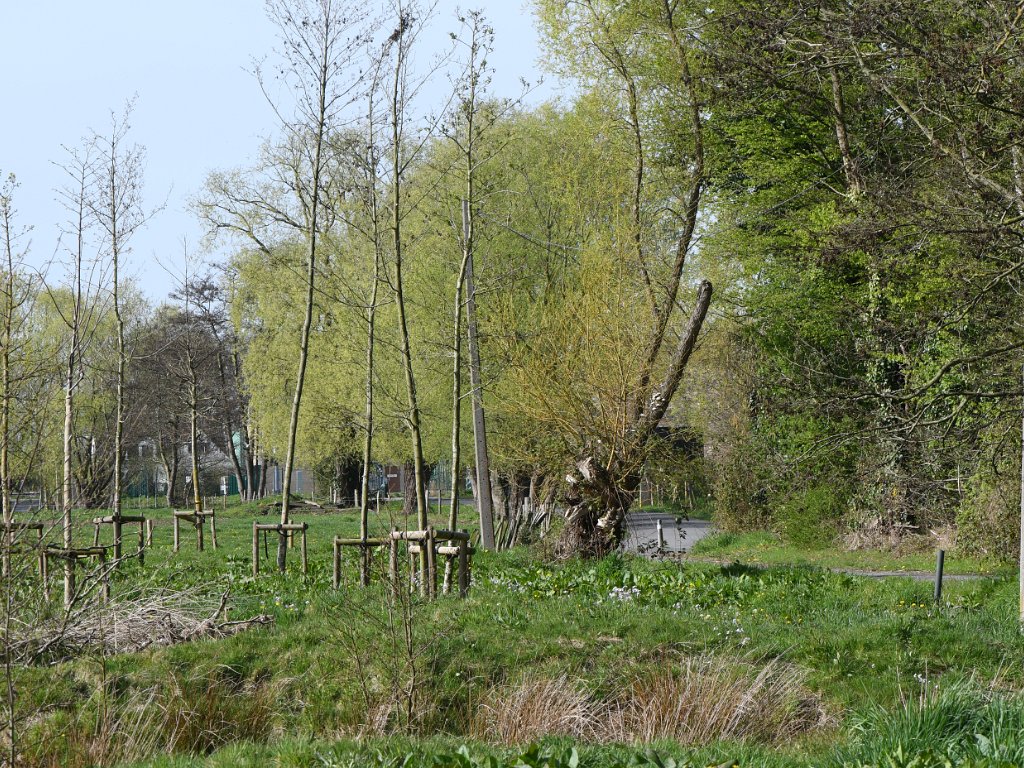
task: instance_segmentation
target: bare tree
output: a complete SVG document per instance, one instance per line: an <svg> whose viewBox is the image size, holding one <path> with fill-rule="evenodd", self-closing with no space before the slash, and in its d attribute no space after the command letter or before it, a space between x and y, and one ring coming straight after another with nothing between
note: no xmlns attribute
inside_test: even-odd
<svg viewBox="0 0 1024 768"><path fill-rule="evenodd" d="M415 1L395 0L392 7L395 27L388 39L386 51L390 59L390 80L386 83L390 140L387 153L389 194L389 234L393 272L389 277L397 311L399 327L399 346L406 391L406 410L404 417L411 440L414 493L418 528L425 529L428 525L428 508L426 486L429 476L423 450L422 415L418 396L409 328L404 277L406 237L403 227L405 219L416 207L414 201L406 200L406 177L435 128L432 124L417 132L412 123L410 107L418 92L433 74L433 70L413 76L410 70L412 52L431 9ZM425 585L427 572L426 552L420 552L421 584Z"/></svg>
<svg viewBox="0 0 1024 768"><path fill-rule="evenodd" d="M10 462L11 416L13 394L12 349L16 332L17 315L26 299L16 294L15 265L21 254L15 255L19 240L26 234L16 227L13 196L16 183L12 174L5 181L0 193L0 237L2 241L4 262L2 306L2 337L0 341L0 489L4 529L2 574L6 576L10 570L10 550L13 542L12 531L13 515L11 466Z"/></svg>
<svg viewBox="0 0 1024 768"><path fill-rule="evenodd" d="M378 95L385 56L372 57L372 74L366 96L365 151L360 152L357 163L362 179L361 201L363 225L355 224L352 231L361 232L369 243L373 261L370 294L365 310L366 332L366 367L364 381L364 431L362 464L360 480L360 538L365 541L369 531L370 482L373 454L373 442L375 427L375 407L374 392L377 315L383 258L384 238L379 170L381 161L380 134L383 121L378 113ZM369 551L365 546L361 551L361 583L365 586L369 584Z"/></svg>
<svg viewBox="0 0 1024 768"><path fill-rule="evenodd" d="M84 379L83 359L85 347L93 337L96 327L97 302L93 301L96 263L88 264L86 258L89 217L88 203L90 190L95 178L96 165L91 146L87 143L83 149L64 148L67 156L62 168L68 181L57 193L69 216L63 231L65 248L70 260L70 280L71 284L70 307L64 307L58 297L53 300L67 331L64 362L64 424L63 431L62 514L61 521L64 570L64 600L66 608L70 608L75 598L75 559L69 555L73 545L73 510L76 499L73 468L75 394Z"/></svg>
<svg viewBox="0 0 1024 768"><path fill-rule="evenodd" d="M97 154L97 173L95 193L88 199L91 214L102 230L106 254L109 258L112 278L111 294L116 330L116 357L114 451L112 510L115 561L120 560L122 548L122 525L121 516L124 448L126 367L131 356L126 346L125 322L121 281L122 262L130 251L130 239L147 219L142 207L143 149L126 143L132 106L130 102L121 117L112 114L110 132L103 136L95 133L93 140Z"/></svg>
<svg viewBox="0 0 1024 768"><path fill-rule="evenodd" d="M340 0L268 0L266 11L279 30L281 63L273 73L294 97L294 117L287 117L270 94L270 85L263 70L256 72L265 93L286 129L285 154L271 161L271 183L252 194L244 191L245 181L216 176L211 179L208 199L200 203L201 214L216 229L226 229L243 235L270 257L274 246L273 239L283 232L302 238L305 252L305 301L288 435L282 489L281 522L288 522L292 472L295 466L295 448L315 303L319 253L323 237L332 227L333 217L328 202L331 179L327 169L328 160L327 143L357 91L360 79L349 70L353 55L360 48L366 32L366 10ZM287 544L285 534L280 535L277 561L279 570L285 571Z"/></svg>
<svg viewBox="0 0 1024 768"><path fill-rule="evenodd" d="M495 158L505 148L502 142L488 141L488 135L495 126L521 103L530 85L523 83L523 93L516 98L498 100L488 99L486 91L491 71L487 60L493 49L494 32L481 11L470 11L457 17L463 28L461 36L452 35L457 47L463 49L464 61L454 88L455 98L449 119L443 127L444 134L457 151L458 163L453 172L463 186L461 205L461 227L457 226L462 255L455 279L452 336L452 467L453 489L448 522L450 529L456 529L459 502L455 487L461 471L461 412L463 368L462 340L464 311L467 316L466 330L469 345L478 513L482 545L490 549L495 546L490 473L484 412L479 344L476 317L476 293L473 277L474 257L477 245L476 220L483 196L477 188L481 167Z"/></svg>
<svg viewBox="0 0 1024 768"><path fill-rule="evenodd" d="M17 544L18 528L12 525L18 499L26 485L36 475L41 447L50 432L45 413L56 371L50 359L39 353L40 339L33 325L41 292L35 285L36 278L24 264L29 245L27 238L31 230L18 224L14 196L18 185L12 173L0 187L0 348L0 501L2 505L4 529L3 552L3 573L7 575L10 565L10 549Z"/></svg>

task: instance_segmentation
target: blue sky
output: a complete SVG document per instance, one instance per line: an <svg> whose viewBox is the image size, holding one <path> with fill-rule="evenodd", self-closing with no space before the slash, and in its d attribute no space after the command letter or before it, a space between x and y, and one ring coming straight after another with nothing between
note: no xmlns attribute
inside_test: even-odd
<svg viewBox="0 0 1024 768"><path fill-rule="evenodd" d="M55 256L62 213L53 190L62 183L62 172L53 164L63 159L62 145L77 146L92 129L102 132L109 126L111 111L120 112L129 98L137 97L130 139L146 148L145 197L150 208L165 206L133 240L128 270L153 302L164 298L182 267L183 238L196 251L203 232L186 207L211 170L244 166L255 154L262 139L277 132L276 118L251 73L254 59L273 54L277 32L266 17L262 0L176 0L168 3L145 0L0 0L0 173L16 173L20 186L15 199L20 224L31 226L31 262L39 266ZM440 0L433 23L438 40L457 27L454 17L456 7L483 9L496 31L494 94L518 95L520 78L537 81L539 49L528 0L483 0L473 3ZM553 95L550 83L531 94L532 103ZM61 268L54 266L50 279L59 280Z"/></svg>

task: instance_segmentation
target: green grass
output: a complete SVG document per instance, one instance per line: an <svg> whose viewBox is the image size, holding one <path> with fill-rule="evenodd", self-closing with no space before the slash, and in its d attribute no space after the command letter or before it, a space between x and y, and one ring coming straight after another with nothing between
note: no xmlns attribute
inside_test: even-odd
<svg viewBox="0 0 1024 768"><path fill-rule="evenodd" d="M524 749L502 749L490 745L440 737L423 739L394 738L386 740L320 742L308 740L288 740L272 745L243 744L231 746L206 757L163 757L138 765L149 768L256 768L269 765L303 768L524 768L694 768L738 764L777 768L792 766L791 758L739 744L719 745L713 748L685 750L676 745L659 744L649 748L618 746L577 745L555 739Z"/></svg>
<svg viewBox="0 0 1024 768"><path fill-rule="evenodd" d="M218 514L219 549L198 552L186 536L179 554L171 553L169 511L155 511L156 535L144 567L129 561L112 580L115 596L143 583L215 596L230 588L232 618L270 613L276 624L230 637L101 658L90 656L23 671L18 676L21 709L41 712L23 732L28 764L89 765L83 751L103 729L150 699L163 755L147 765L469 765L455 754L468 741L472 759L513 766L526 749L485 745L473 725L474 711L494 688L536 677L577 679L595 699L612 698L635 682L705 653L755 666L774 658L804 671L809 693L819 696L836 725L788 744L710 744L697 749L662 744L658 752L682 765L702 766L735 759L744 765L837 765L880 760L899 744L898 734L881 735L869 745L859 735L878 713L906 713L905 700L952 686L983 693L993 681L1006 695L993 704L991 721L1020 711L1011 693L1024 688L1024 645L1017 621L1017 583L1005 577L947 584L942 606L931 604L931 585L903 579L878 580L835 574L809 565L762 568L694 562L678 564L615 556L596 562L551 562L544 545L476 556L471 597L392 603L378 581L368 590L355 587L355 552L346 552L343 589L331 590L330 538L359 531L356 512L297 516L310 524L310 574L298 570L298 549L290 550L288 573L265 572L253 579L250 569L251 528L257 504ZM407 736L352 742L389 680L401 676L411 663L419 680L412 722L392 711L387 730ZM579 745L580 765L616 766L643 759L644 749ZM785 549L765 537L747 536L716 544L730 559L755 552L781 558ZM551 768L562 768L570 744L558 741ZM377 532L387 529L398 510L387 510L373 523ZM804 563L833 564L826 553L803 553ZM409 618L412 644L403 648L405 616ZM872 567L865 554L850 566Z"/></svg>

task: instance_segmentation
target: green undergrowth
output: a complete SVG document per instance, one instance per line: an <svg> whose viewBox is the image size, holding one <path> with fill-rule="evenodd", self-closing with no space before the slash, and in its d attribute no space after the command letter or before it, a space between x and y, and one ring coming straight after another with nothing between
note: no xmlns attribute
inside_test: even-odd
<svg viewBox="0 0 1024 768"><path fill-rule="evenodd" d="M659 745L646 749L624 746L602 746L570 744L562 740L552 740L523 749L498 748L487 744L458 742L442 738L416 740L396 738L391 740L345 741L330 744L301 740L289 740L272 746L248 744L232 746L204 758L186 757L165 757L139 764L139 768L253 768L270 765L292 768L710 768L721 766L759 765L768 768L783 768L793 764L786 758L739 744L719 745L712 749L684 750L675 745Z"/></svg>
<svg viewBox="0 0 1024 768"><path fill-rule="evenodd" d="M939 607L931 601L931 584L902 579L870 579L829 572L810 565L758 568L613 556L597 561L553 561L548 544L476 556L470 598L392 598L381 582L387 557L377 555L371 588L355 587L355 553L345 553L342 590L331 589L330 537L351 534L358 522L354 513L309 515L310 572L300 573L297 547L289 552L288 573L250 573L252 511L234 509L219 520L219 549L198 552L190 539L172 554L165 520L144 565L129 561L113 579L114 597L149 588L174 588L215 602L227 590L232 620L267 613L275 623L234 635L129 653L55 658L16 674L25 765L82 766L96 764L196 765L571 766L573 746L580 766L663 765L702 767L727 762L770 767L786 765L928 767L954 759L995 766L1018 742L1005 738L1009 725L1024 723L1016 693L1024 688L1024 642L1018 627L1016 582L1000 578L948 583ZM587 735L544 743L548 753L501 741L492 720L507 716L509 696L529 681L567 681L589 705L613 705L665 674L680 675L690 661L710 657L752 678L771 664L796 681L794 691L824 713L822 723L776 743L759 737L737 742L653 745L660 758L646 757L648 747L601 746L618 736ZM923 738L899 738L919 726L912 713L946 706L936 692L959 691L980 716L966 721L952 710ZM148 741L123 742L132 729L146 732ZM538 714L541 729L559 719Z"/></svg>

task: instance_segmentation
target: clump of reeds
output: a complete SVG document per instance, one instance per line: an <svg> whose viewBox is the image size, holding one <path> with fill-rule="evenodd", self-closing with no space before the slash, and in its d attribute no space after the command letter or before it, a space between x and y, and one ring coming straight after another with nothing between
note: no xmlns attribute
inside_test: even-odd
<svg viewBox="0 0 1024 768"><path fill-rule="evenodd" d="M795 667L773 660L763 664L704 655L685 659L680 666L636 678L617 693L601 696L587 692L582 684L566 677L533 679L492 689L476 712L471 728L475 736L509 745L526 743L547 736L565 736L600 742L648 743L666 739L688 744L704 744L723 739L779 743L826 725L830 721L819 698L808 690L804 674Z"/></svg>

